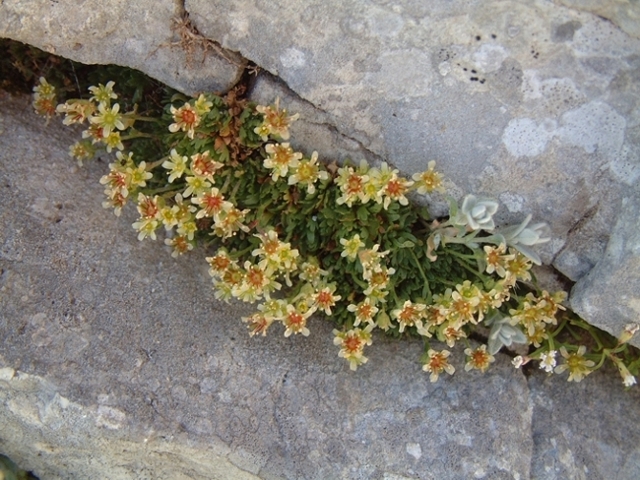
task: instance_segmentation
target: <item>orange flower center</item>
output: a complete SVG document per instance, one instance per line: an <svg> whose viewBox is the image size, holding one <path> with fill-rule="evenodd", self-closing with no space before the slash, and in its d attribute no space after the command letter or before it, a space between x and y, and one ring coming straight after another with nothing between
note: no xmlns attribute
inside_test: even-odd
<svg viewBox="0 0 640 480"><path fill-rule="evenodd" d="M320 305L324 307L330 306L334 304L333 299L331 292L327 291L322 291L317 295L317 300Z"/></svg>
<svg viewBox="0 0 640 480"><path fill-rule="evenodd" d="M389 196L393 197L397 197L402 195L404 192L404 187L400 181L396 180L393 180L389 181L386 187L386 192Z"/></svg>
<svg viewBox="0 0 640 480"><path fill-rule="evenodd" d="M363 190L363 182L361 176L353 174L348 177L347 183L347 193L352 194L357 194Z"/></svg>
<svg viewBox="0 0 640 480"><path fill-rule="evenodd" d="M222 256L217 256L213 258L212 262L214 267L219 270L226 270L228 266L229 266L231 262L229 258Z"/></svg>
<svg viewBox="0 0 640 480"><path fill-rule="evenodd" d="M180 117L183 124L190 126L195 125L197 118L195 112L190 109L186 109L181 112L181 116Z"/></svg>
<svg viewBox="0 0 640 480"><path fill-rule="evenodd" d="M252 268L247 275L248 283L252 286L258 288L263 286L264 280L264 273L258 269Z"/></svg>
<svg viewBox="0 0 640 480"><path fill-rule="evenodd" d="M348 352L352 354L357 352L361 349L362 341L357 337L349 334L343 343L344 349Z"/></svg>

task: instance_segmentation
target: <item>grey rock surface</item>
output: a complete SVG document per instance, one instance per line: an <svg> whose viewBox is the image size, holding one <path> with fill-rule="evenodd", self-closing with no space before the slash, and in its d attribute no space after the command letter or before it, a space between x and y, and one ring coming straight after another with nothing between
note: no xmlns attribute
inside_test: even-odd
<svg viewBox="0 0 640 480"><path fill-rule="evenodd" d="M532 431L535 453L531 465L531 478L538 480L573 479L602 479L631 480L640 478L640 440L638 396L636 391L620 395L620 381L616 371L609 369L593 373L580 383L568 385L562 377L535 375L529 379L532 409Z"/></svg>
<svg viewBox="0 0 640 480"><path fill-rule="evenodd" d="M605 254L592 270L575 285L571 293L571 307L584 318L594 319L596 323L616 336L620 334L627 323L640 323L640 300L638 296L637 284L640 273L640 191L623 199L621 210L609 241ZM640 347L640 339L634 338L632 343Z"/></svg>
<svg viewBox="0 0 640 480"><path fill-rule="evenodd" d="M74 134L54 121L47 127L30 111L29 100L0 94L0 185L3 201L0 211L0 338L0 450L45 479L71 478L122 479L156 478L223 479L424 479L635 478L635 445L640 429L640 391L625 392L616 376L591 376L576 393L574 384L551 383L538 375L528 379L502 354L486 375L461 373L431 384L417 361L422 346L414 342L396 342L376 336L368 364L354 373L337 357L328 322L314 320L310 338L285 338L278 331L265 338L250 338L240 318L252 311L243 305L219 303L213 299L202 251L174 261L160 242L138 242L130 224L136 215L129 209L118 219L101 208L102 187L96 182L106 169L106 158L79 169L66 153ZM605 475L613 457L619 462L618 477Z"/></svg>
<svg viewBox="0 0 640 480"><path fill-rule="evenodd" d="M66 153L71 136L56 125L45 128L41 119L26 113L27 101L2 99L3 132L0 138L0 182L3 199L0 221L0 305L1 365L5 373L3 414L21 435L2 430L0 448L45 478L106 478L107 459L117 462L123 440L136 445L118 466L116 478L137 478L144 472L152 478L173 478L165 463L155 464L153 457L175 445L188 445L200 452L192 466L185 451L177 450L174 469L187 479L211 449L210 466L222 461L244 474L266 479L331 478L461 478L484 472L480 478L528 478L532 443L528 430L531 420L525 377L512 368L506 355L487 376L462 375L431 385L418 362L422 345L378 340L370 350L369 367L354 375L332 345L331 324L318 320L311 325L312 337L285 339L279 331L266 338L250 338L240 319L252 311L242 304L229 306L214 300L203 252L175 261L159 243L138 242L131 226L134 211L117 218L101 208L102 187L96 182L107 163L97 162L79 171ZM32 396L23 395L23 372L43 380L25 378ZM145 447L152 454L148 460L133 461ZM78 453L68 452L69 444L85 445ZM96 446L95 461L87 461L86 454ZM68 414L62 411L67 401L74 404ZM204 478L231 478L213 472ZM30 431L41 430L35 441Z"/></svg>
<svg viewBox="0 0 640 480"><path fill-rule="evenodd" d="M206 91L226 91L237 82L247 62L235 53L211 48L205 53L197 44L189 56L180 44L180 30L176 27L184 12L182 2L174 0L155 0L151 2L92 1L3 0L0 4L0 37L9 38L33 45L54 54L87 64L116 64L137 69L179 90L190 93Z"/></svg>
<svg viewBox="0 0 640 480"><path fill-rule="evenodd" d="M366 156L385 159L407 174L422 170L432 158L451 181L451 191L457 197L469 191L498 198L504 205L498 217L501 223L513 222L530 213L536 221L549 221L552 241L542 247L542 258L574 282L585 276L603 256L623 198L638 188L640 177L640 38L620 25L631 25L639 8L631 2L613 0L604 2L504 1L408 1L364 0L347 3L336 1L314 2L243 0L237 2L186 0L185 6L200 31L279 77L291 90L318 111L312 114L368 151ZM255 95L264 99L272 89L263 81ZM640 270L631 275L634 288L640 291Z"/></svg>
<svg viewBox="0 0 640 480"><path fill-rule="evenodd" d="M435 159L460 192L480 192L499 198L506 206L501 217L507 221L531 212L538 219L550 219L554 241L546 246L545 258L575 281L591 269L603 253L622 193L637 185L640 174L636 153L640 145L633 134L640 121L640 96L633 78L638 77L640 41L595 15L541 1L430 2L408 1L397 3L378 1L302 3L289 0L270 2L244 0L237 2L186 0L185 7L201 31L281 78L295 93L329 115L331 125L407 173L423 170L430 159Z"/></svg>
<svg viewBox="0 0 640 480"><path fill-rule="evenodd" d="M21 40L80 61L127 64L187 92L228 89L236 80L246 60L271 73L258 79L252 97L269 103L277 95L304 115L294 130L296 144L325 158L388 161L407 174L424 169L432 158L451 181L449 192L458 198L468 192L495 197L504 205L497 216L500 223L516 222L528 214L550 225L551 241L542 247L542 259L574 282L584 278L603 257L623 199L631 196L640 184L640 5L632 0L434 0L426 3L420 0L297 1L293 0L196 0L149 2L62 2L6 0L0 4L0 35ZM217 49L197 52L190 66L185 51L174 44L180 37L172 28L172 19L187 13L200 33L225 48L224 58L216 54ZM640 271L629 274L629 291L640 291ZM445 212L446 204L441 201L433 210L437 215ZM607 329L599 316L585 318ZM622 329L624 319L618 317L612 331ZM205 63L197 63L201 52Z"/></svg>
<svg viewBox="0 0 640 480"><path fill-rule="evenodd" d="M637 1L631 0L611 0L607 1L597 0L554 0L555 3L575 9L589 12L610 20L628 34L640 39L640 5Z"/></svg>

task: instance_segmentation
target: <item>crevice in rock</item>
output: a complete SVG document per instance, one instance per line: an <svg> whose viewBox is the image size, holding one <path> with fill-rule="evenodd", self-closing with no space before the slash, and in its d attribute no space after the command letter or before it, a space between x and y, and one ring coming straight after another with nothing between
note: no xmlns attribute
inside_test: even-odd
<svg viewBox="0 0 640 480"><path fill-rule="evenodd" d="M316 126L325 128L333 134L342 137L347 140L356 144L367 156L367 160L371 163L379 163L385 160L382 156L369 149L362 141L341 131L333 124L326 120L320 120L323 118L331 118L332 114L324 110L316 105L311 101L301 96L296 92L281 78L261 68L260 75L256 77L256 82L262 77L276 84L287 95L292 97L294 102L298 102L304 106L317 112L316 116L318 120L308 117L304 117L304 122Z"/></svg>
<svg viewBox="0 0 640 480"><path fill-rule="evenodd" d="M190 19L190 15L185 6L185 0L175 0L176 6L172 29L178 36L180 40L175 44L180 46L186 53L188 65L192 63L194 54L196 50L202 50L202 61L210 50L230 63L238 68L245 69L250 62L239 53L222 47L219 42L203 36L195 25Z"/></svg>

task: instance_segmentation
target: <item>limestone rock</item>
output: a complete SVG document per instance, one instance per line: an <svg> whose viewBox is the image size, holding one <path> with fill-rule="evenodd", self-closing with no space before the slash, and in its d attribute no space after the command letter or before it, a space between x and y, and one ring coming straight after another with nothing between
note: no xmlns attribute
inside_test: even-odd
<svg viewBox="0 0 640 480"><path fill-rule="evenodd" d="M593 13L611 21L628 34L640 39L640 4L632 0L610 0L606 1L600 0L553 0L557 3L568 7Z"/></svg>
<svg viewBox="0 0 640 480"><path fill-rule="evenodd" d="M206 52L194 44L194 51L188 54L180 43L180 33L177 22L184 12L179 3L173 0L160 0L149 2L90 1L6 0L0 2L0 37L9 38L33 45L49 52L87 64L116 64L137 69L179 90L189 93L208 91L225 91L235 84L241 74L246 62L236 54L220 50L221 55L211 48Z"/></svg>
<svg viewBox="0 0 640 480"><path fill-rule="evenodd" d="M640 323L640 297L638 293L638 283L640 276L640 194L636 194L623 199L621 210L607 246L605 254L592 270L575 285L571 293L571 306L578 313L615 336L619 335L626 324L633 323ZM631 343L640 347L640 336L635 336Z"/></svg>
<svg viewBox="0 0 640 480"><path fill-rule="evenodd" d="M208 285L207 267L198 253L174 261L160 243L138 242L131 225L136 213L127 208L119 219L102 209L99 179L106 169L107 159L96 161L79 170L66 152L74 133L53 120L49 126L30 112L29 99L0 95L0 285L0 450L44 479L83 478L137 479L142 478L203 479L341 479L460 478L501 479L636 478L638 470L636 446L640 428L634 420L640 417L640 390L624 391L617 376L593 374L577 386L536 374L528 380L503 354L486 374L465 374L460 356L454 363L460 373L431 384L417 362L422 346L415 342L399 342L377 337L368 351L370 362L354 373L337 357L328 322L314 319L310 338L284 338L281 331L251 339L239 318L251 312L245 305L217 303Z"/></svg>
<svg viewBox="0 0 640 480"><path fill-rule="evenodd" d="M538 480L582 479L597 480L615 479L628 480L640 478L640 434L638 420L640 393L637 389L619 394L622 382L613 367L593 373L579 384L567 384L564 377L535 375L528 380L531 390L531 404L533 413L532 434L534 441L534 454L531 467L531 478Z"/></svg>
<svg viewBox="0 0 640 480"><path fill-rule="evenodd" d="M424 169L432 158L451 181L454 197L470 192L496 197L505 205L498 214L500 223L514 222L528 214L550 224L552 241L542 246L542 258L575 282L587 274L602 257L622 200L640 185L640 84L640 40L627 31L597 15L616 12L617 18L635 19L634 2L560 2L519 0L478 2L409 0L400 3L383 0L305 4L291 0L255 1L186 0L185 7L202 33L241 54L283 80L290 89L319 111L313 114L376 157L388 161L408 174ZM609 5L604 10L588 7L594 3Z"/></svg>
<svg viewBox="0 0 640 480"><path fill-rule="evenodd" d="M14 99L2 98L3 132L0 136L0 187L3 199L0 220L0 335L3 340L0 361L1 417L0 450L44 478L200 478L325 479L426 478L466 478L483 471L479 478L528 478L532 444L526 378L503 355L486 375L461 374L432 385L418 363L422 343L392 341L376 336L366 367L353 374L332 345L331 323L317 319L310 323L311 337L284 338L282 330L252 339L240 318L253 311L248 306L215 302L202 252L175 261L160 242L139 242L131 225L137 212L128 208L119 219L101 208L102 186L97 182L109 161L96 161L79 170L66 151L72 135L53 120L49 126L29 112L28 99ZM461 356L455 366L463 371Z"/></svg>

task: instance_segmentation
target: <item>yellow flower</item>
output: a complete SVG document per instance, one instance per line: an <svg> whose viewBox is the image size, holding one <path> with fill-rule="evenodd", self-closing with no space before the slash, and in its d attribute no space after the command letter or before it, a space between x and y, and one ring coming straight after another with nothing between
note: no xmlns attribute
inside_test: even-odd
<svg viewBox="0 0 640 480"><path fill-rule="evenodd" d="M321 281L322 277L327 276L328 272L320 268L319 263L316 257L309 257L307 261L303 263L300 268L301 272L300 273L299 278L308 282L312 285L315 286Z"/></svg>
<svg viewBox="0 0 640 480"><path fill-rule="evenodd" d="M95 104L87 100L73 99L67 101L63 104L58 105L56 109L57 113L65 113L65 117L62 124L69 125L77 123L82 123L95 112Z"/></svg>
<svg viewBox="0 0 640 480"><path fill-rule="evenodd" d="M169 171L169 176L168 180L171 184L176 178L180 178L184 174L187 169L187 160L188 160L186 156L182 156L177 153L176 149L172 149L170 153L170 159L163 162L161 166Z"/></svg>
<svg viewBox="0 0 640 480"><path fill-rule="evenodd" d="M106 145L106 149L109 154L114 148L120 150L124 150L124 146L121 139L120 133L112 131L107 137L103 139L103 143Z"/></svg>
<svg viewBox="0 0 640 480"><path fill-rule="evenodd" d="M102 134L103 138L108 136L112 130L126 130L122 115L119 112L120 107L117 103L110 107L104 103L100 103L98 106L98 113L90 117L89 120L92 124L102 128Z"/></svg>
<svg viewBox="0 0 640 480"><path fill-rule="evenodd" d="M302 157L302 153L294 152L289 143L283 143L281 144L270 144L266 145L265 150L268 156L263 162L264 167L272 170L272 180L276 181L281 177L286 177L290 168L298 167L299 161Z"/></svg>
<svg viewBox="0 0 640 480"><path fill-rule="evenodd" d="M98 87L94 86L90 86L89 90L93 95L89 100L94 101L97 103L103 103L109 105L112 99L118 99L117 94L114 93L113 90L115 83L114 81L109 81L106 86L101 84L100 83Z"/></svg>
<svg viewBox="0 0 640 480"><path fill-rule="evenodd" d="M531 269L532 265L531 261L525 256L516 250L511 248L509 253L515 255L515 258L507 262L505 269L507 274L506 277L509 278L511 277L519 280L526 281L531 280L531 275L529 271Z"/></svg>
<svg viewBox="0 0 640 480"><path fill-rule="evenodd" d="M197 204L200 208L196 215L196 218L210 217L215 218L222 212L231 208L233 204L225 200L223 195L220 193L218 188L213 187L208 191L202 192L196 197L191 198L192 203Z"/></svg>
<svg viewBox="0 0 640 480"><path fill-rule="evenodd" d="M425 304L411 302L410 300L406 300L401 308L392 311L391 316L396 319L399 324L399 331L403 332L406 327L415 326L421 329L422 325L422 321L426 307Z"/></svg>
<svg viewBox="0 0 640 480"><path fill-rule="evenodd" d="M365 246L365 242L362 242L358 234L356 234L350 239L340 239L340 244L345 248L341 254L342 257L346 257L351 261L355 260L358 254L359 250Z"/></svg>
<svg viewBox="0 0 640 480"><path fill-rule="evenodd" d="M147 180L153 177L152 173L146 171L146 162L142 161L139 165L135 167L131 166L127 167L126 171L130 176L130 185L137 187L146 187L146 180Z"/></svg>
<svg viewBox="0 0 640 480"><path fill-rule="evenodd" d="M185 197L194 196L198 196L204 192L212 186L210 182L206 178L199 176L187 176L186 179L187 187L182 194Z"/></svg>
<svg viewBox="0 0 640 480"><path fill-rule="evenodd" d="M194 107L198 115L203 116L210 111L213 103L206 98L204 94L200 94L200 96L196 99L194 103Z"/></svg>
<svg viewBox="0 0 640 480"><path fill-rule="evenodd" d="M138 240L142 241L144 238L149 237L153 240L156 240L156 236L155 231L159 227L160 223L156 219L152 218L141 218L136 222L131 225L139 232L138 236Z"/></svg>
<svg viewBox="0 0 640 480"><path fill-rule="evenodd" d="M331 315L332 313L331 309L335 304L338 301L342 298L340 295L334 295L336 288L335 284L331 283L320 289L314 294L313 299L314 302L320 310L321 310L327 315Z"/></svg>
<svg viewBox="0 0 640 480"><path fill-rule="evenodd" d="M286 309L286 313L283 319L283 323L286 328L284 335L288 337L292 334L296 334L300 333L304 336L308 336L310 332L306 326L307 318L312 314L312 310L302 313L294 306L290 304L287 304Z"/></svg>
<svg viewBox="0 0 640 480"><path fill-rule="evenodd" d="M317 163L318 153L314 151L310 159L302 159L299 164L295 169L293 174L289 176L288 183L290 185L299 184L306 185L308 194L312 194L315 193L315 182L319 180L328 180L328 174L326 170L321 170L319 165Z"/></svg>
<svg viewBox="0 0 640 480"><path fill-rule="evenodd" d="M225 166L221 163L214 160L210 157L210 152L208 150L202 153L197 153L191 156L191 162L190 166L191 170L195 175L203 177L212 182L214 181L213 176L219 170Z"/></svg>
<svg viewBox="0 0 640 480"><path fill-rule="evenodd" d="M265 106L259 105L256 107L256 111L262 114L264 118L262 125L253 130L261 137L263 141L268 141L268 135L277 136L284 140L289 139L289 132L288 130L291 123L299 118L299 114L289 116L286 109L279 110L279 98L277 98L274 106Z"/></svg>
<svg viewBox="0 0 640 480"><path fill-rule="evenodd" d="M432 160L428 164L428 168L425 172L413 174L412 178L416 181L414 188L421 194L427 194L435 191L444 192L442 175L434 170L436 162Z"/></svg>
<svg viewBox="0 0 640 480"><path fill-rule="evenodd" d="M516 256L512 254L506 255L506 245L502 244L497 247L490 246L488 245L483 247L486 255L485 258L487 264L486 273L492 274L494 272L502 278L506 277L506 272L505 268L508 261L513 261Z"/></svg>
<svg viewBox="0 0 640 480"><path fill-rule="evenodd" d="M380 170L376 169L370 169L368 173L372 183L376 186L377 191L375 195L375 199L377 203L382 203L386 211L392 201L397 201L402 205L408 205L408 200L405 195L414 182L405 179L398 176L398 170L389 168L386 162L383 162Z"/></svg>
<svg viewBox="0 0 640 480"><path fill-rule="evenodd" d="M169 246L173 247L172 257L176 258L181 255L193 249L193 243L186 237L182 235L179 235L172 238L167 238L164 243Z"/></svg>
<svg viewBox="0 0 640 480"><path fill-rule="evenodd" d="M351 304L347 306L347 311L355 313L356 318L354 324L355 328L362 323L373 323L373 318L378 311L378 308L374 304L370 298L366 297L363 301L356 305L355 304Z"/></svg>
<svg viewBox="0 0 640 480"><path fill-rule="evenodd" d="M55 98L56 93L53 85L49 84L45 77L39 77L39 85L34 86L33 91L35 97L42 97Z"/></svg>
<svg viewBox="0 0 640 480"><path fill-rule="evenodd" d="M273 323L274 319L266 317L263 313L257 312L250 316L242 318L243 322L248 323L248 327L250 331L250 336L253 336L257 334L261 334L262 336L266 336L267 331L270 325Z"/></svg>
<svg viewBox="0 0 640 480"><path fill-rule="evenodd" d="M333 331L334 336L334 345L340 346L339 357L344 358L350 362L350 369L355 371L357 367L367 362L367 358L363 354L364 347L372 344L371 335L369 331L356 328L343 332L336 330Z"/></svg>
<svg viewBox="0 0 640 480"><path fill-rule="evenodd" d="M215 222L213 226L213 234L222 238L228 238L234 236L239 229L245 232L249 232L249 227L248 227L242 223L246 215L249 211L248 209L240 210L232 205L231 207L222 210L219 215L215 218Z"/></svg>
<svg viewBox="0 0 640 480"><path fill-rule="evenodd" d="M95 149L91 143L85 140L74 143L70 148L69 151L70 156L76 158L79 166L83 166L82 165L83 160L88 160L92 158L95 154Z"/></svg>
<svg viewBox="0 0 640 480"><path fill-rule="evenodd" d="M264 295L265 299L270 299L270 293L281 288L282 285L276 281L265 271L257 265L253 265L247 260L244 265L245 273L243 281L232 290L232 294L243 301L252 303L259 299Z"/></svg>
<svg viewBox="0 0 640 480"><path fill-rule="evenodd" d="M468 338L464 330L462 330L461 326L454 324L456 323L447 322L440 327L438 333L438 338L446 343L448 347L453 348L458 340L462 338Z"/></svg>
<svg viewBox="0 0 640 480"><path fill-rule="evenodd" d="M209 274L213 277L218 277L224 275L228 268L234 266L238 267L236 261L232 259L226 249L220 248L213 257L207 257L206 260L210 267Z"/></svg>
<svg viewBox="0 0 640 480"><path fill-rule="evenodd" d="M452 376L456 369L448 362L448 359L450 352L446 350L439 352L429 348L428 355L428 361L423 366L423 370L431 373L430 380L433 383L437 381L441 373L445 372Z"/></svg>
<svg viewBox="0 0 640 480"><path fill-rule="evenodd" d="M395 269L382 266L378 267L380 268L374 270L371 275L369 279L367 279L368 283L368 287L363 293L368 296L373 294L374 291L380 291L386 289L390 280L389 277L395 273Z"/></svg>
<svg viewBox="0 0 640 480"><path fill-rule="evenodd" d="M372 271L379 270L376 268L380 266L380 260L385 257L389 254L389 250L381 252L378 252L380 245L376 244L370 249L366 249L358 251L358 257L363 267L364 271L363 277L366 279L370 278Z"/></svg>
<svg viewBox="0 0 640 480"><path fill-rule="evenodd" d="M580 382L583 378L592 372L591 368L596 365L593 361L585 359L584 355L586 352L586 346L580 346L576 352L569 354L564 346L559 349L561 354L565 361L565 363L557 366L554 371L558 374L562 373L568 369L569 371L569 376L568 381Z"/></svg>
<svg viewBox="0 0 640 480"><path fill-rule="evenodd" d="M40 77L39 84L33 88L34 93L33 96L33 106L37 114L42 115L47 117L47 120L56 113L56 94L55 87L47 82L47 81L44 77Z"/></svg>
<svg viewBox="0 0 640 480"><path fill-rule="evenodd" d="M137 208L140 215L143 219L160 219L160 208L159 203L160 197L157 196L153 197L147 196L142 193L139 193L137 201L138 203Z"/></svg>
<svg viewBox="0 0 640 480"><path fill-rule="evenodd" d="M169 131L174 133L181 131L187 132L188 138L193 139L195 134L195 128L200 125L201 117L197 112L189 103L185 103L183 106L177 109L171 105L170 110L173 116L174 123L169 126Z"/></svg>
<svg viewBox="0 0 640 480"><path fill-rule="evenodd" d="M359 200L363 203L367 203L369 201L370 197L365 188L366 183L370 180L368 176L355 171L352 167L343 167L338 170L338 176L335 180L335 183L340 186L342 194L336 201L338 205L345 204L350 207L351 207L354 201Z"/></svg>
<svg viewBox="0 0 640 480"><path fill-rule="evenodd" d="M465 354L469 358L465 366L465 370L468 371L472 369L477 369L484 373L488 369L489 365L495 361L494 356L490 354L486 351L487 345L482 345L474 350L469 348L465 349Z"/></svg>

